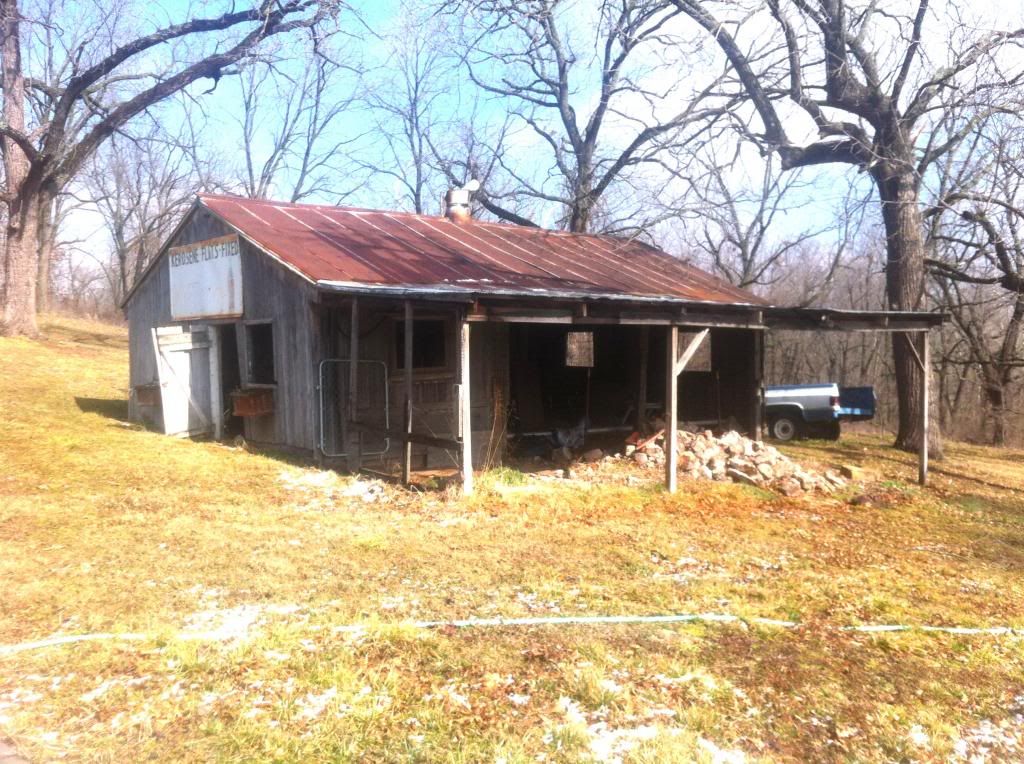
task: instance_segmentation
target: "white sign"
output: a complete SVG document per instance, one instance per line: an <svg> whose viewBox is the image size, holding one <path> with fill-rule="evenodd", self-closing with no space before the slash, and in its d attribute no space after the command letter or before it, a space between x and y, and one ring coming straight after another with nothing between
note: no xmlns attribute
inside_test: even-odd
<svg viewBox="0 0 1024 764"><path fill-rule="evenodd" d="M174 320L241 316L243 311L242 290L242 272L239 239L237 235L230 235L169 249L169 274L171 313Z"/></svg>

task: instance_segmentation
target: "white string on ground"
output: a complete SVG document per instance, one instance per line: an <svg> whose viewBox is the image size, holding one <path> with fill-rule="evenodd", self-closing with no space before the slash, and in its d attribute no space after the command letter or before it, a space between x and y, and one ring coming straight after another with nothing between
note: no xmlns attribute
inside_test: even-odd
<svg viewBox="0 0 1024 764"><path fill-rule="evenodd" d="M728 614L704 613L700 614L681 614L649 616L562 616L506 618L502 617L488 618L479 618L444 621L421 621L397 622L396 626L421 629L525 626L612 624L641 624L705 622L714 623L745 623L784 628L793 628L800 625L796 622L763 618L745 618ZM353 624L334 627L335 633L366 631L367 625Z"/></svg>
<svg viewBox="0 0 1024 764"><path fill-rule="evenodd" d="M562 625L717 623L722 624L737 623L793 630L801 626L801 622L757 617L747 618L730 614L710 613L694 613L647 616L620 615L616 616L562 616L503 618L475 618L455 620L441 620L401 621L389 623L349 624L333 627L333 633L360 633L383 627L426 629L452 628L456 629L522 627ZM226 641L239 638L239 634L227 634L222 630L208 631L184 631L173 634L121 633L100 633L56 636L40 640L0 646L0 657L36 649L79 643L109 640L144 641L164 638L182 641ZM903 633L907 632L942 633L967 636L974 635L1024 635L1024 629L1006 626L988 627L882 624L865 624L834 627L840 631L866 633Z"/></svg>
<svg viewBox="0 0 1024 764"><path fill-rule="evenodd" d="M13 654L29 650L79 643L110 640L133 641L155 641L159 639L182 641L194 641L225 642L239 639L239 633L227 633L223 630L212 631L191 631L151 633L124 632L114 633L99 633L72 635L60 635L40 640L8 645L0 645L0 658Z"/></svg>

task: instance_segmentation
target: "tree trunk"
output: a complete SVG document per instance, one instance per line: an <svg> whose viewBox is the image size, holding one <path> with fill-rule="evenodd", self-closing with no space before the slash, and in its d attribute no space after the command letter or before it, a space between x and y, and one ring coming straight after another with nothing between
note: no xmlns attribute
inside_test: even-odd
<svg viewBox="0 0 1024 764"><path fill-rule="evenodd" d="M568 226L568 231L575 233L590 233L591 219L593 204L590 196L584 196L573 201L570 211Z"/></svg>
<svg viewBox="0 0 1024 764"><path fill-rule="evenodd" d="M984 391L988 404L992 421L992 428L991 445L996 446L1003 446L1006 442L1006 417L1005 394L1004 388L998 379L996 371L985 368L982 373L986 379L984 386Z"/></svg>
<svg viewBox="0 0 1024 764"><path fill-rule="evenodd" d="M20 335L35 336L38 332L36 320L36 289L38 244L37 235L37 206L29 201L24 203L18 214L12 214L8 225L4 257L5 290L3 308L3 333L9 335Z"/></svg>
<svg viewBox="0 0 1024 764"><path fill-rule="evenodd" d="M4 185L8 213L3 265L4 275L0 332L10 335L35 335L37 331L35 310L36 260L38 249L36 218L38 212L36 194L31 193L26 186L30 171L29 157L15 139L4 136L3 141ZM0 0L0 66L2 70L3 119L9 129L24 134L25 127L24 76L21 63L19 28L20 16L17 0Z"/></svg>
<svg viewBox="0 0 1024 764"><path fill-rule="evenodd" d="M922 310L924 295L924 223L919 206L918 182L911 163L882 161L873 173L879 192L886 238L887 265L886 270L886 290L889 310L907 311ZM908 451L917 451L923 434L923 422L921 414L922 374L906 335L894 334L892 344L898 403L898 430L894 447ZM929 448L933 458L941 458L941 441L937 427L933 426Z"/></svg>
<svg viewBox="0 0 1024 764"><path fill-rule="evenodd" d="M573 191L572 200L570 206L567 224L567 230L574 233L590 233L593 212L596 202L593 193L590 177L590 171L585 172L581 171L581 177Z"/></svg>
<svg viewBox="0 0 1024 764"><path fill-rule="evenodd" d="M56 230L53 219L54 211L54 199L51 194L43 192L38 203L37 232L38 245L37 264L36 307L38 314L50 310L50 299L52 291L51 276L51 268L53 259Z"/></svg>

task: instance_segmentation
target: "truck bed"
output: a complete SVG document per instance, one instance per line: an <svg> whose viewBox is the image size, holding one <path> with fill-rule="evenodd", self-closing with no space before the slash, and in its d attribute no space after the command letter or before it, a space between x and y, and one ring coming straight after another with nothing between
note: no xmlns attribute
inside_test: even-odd
<svg viewBox="0 0 1024 764"><path fill-rule="evenodd" d="M869 386L851 387L841 387L839 389L840 406L839 415L840 421L863 421L870 420L875 416L877 401L873 387Z"/></svg>

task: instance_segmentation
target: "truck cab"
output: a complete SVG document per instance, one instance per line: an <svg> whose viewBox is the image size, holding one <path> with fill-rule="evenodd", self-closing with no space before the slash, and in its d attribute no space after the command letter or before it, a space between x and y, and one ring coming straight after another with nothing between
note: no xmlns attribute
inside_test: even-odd
<svg viewBox="0 0 1024 764"><path fill-rule="evenodd" d="M765 388L765 413L769 436L780 441L789 441L802 436L816 436L833 440L838 439L840 432L840 390L836 383L815 384L769 386Z"/></svg>

